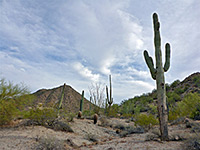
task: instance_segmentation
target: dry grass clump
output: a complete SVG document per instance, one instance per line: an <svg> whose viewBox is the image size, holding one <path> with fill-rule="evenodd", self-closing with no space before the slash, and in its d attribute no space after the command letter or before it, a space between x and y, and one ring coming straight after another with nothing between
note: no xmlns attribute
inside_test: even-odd
<svg viewBox="0 0 200 150"><path fill-rule="evenodd" d="M100 125L103 127L109 127L110 126L110 122L106 117L102 117L98 120L100 121Z"/></svg>
<svg viewBox="0 0 200 150"><path fill-rule="evenodd" d="M186 140L185 141L183 145L182 144L182 149L185 150L200 150L200 133L198 133L190 137Z"/></svg>
<svg viewBox="0 0 200 150"><path fill-rule="evenodd" d="M37 150L65 150L66 148L65 149L65 144L64 140L58 140L57 138L48 136L46 137L41 137L38 139L38 143L35 148Z"/></svg>
<svg viewBox="0 0 200 150"><path fill-rule="evenodd" d="M85 135L85 139L86 139L93 142L98 142L98 137L94 134L89 133Z"/></svg>

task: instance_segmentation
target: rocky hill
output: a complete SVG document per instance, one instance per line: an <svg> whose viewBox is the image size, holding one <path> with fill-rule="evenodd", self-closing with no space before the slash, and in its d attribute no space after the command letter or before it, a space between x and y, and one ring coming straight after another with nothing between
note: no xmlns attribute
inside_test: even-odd
<svg viewBox="0 0 200 150"><path fill-rule="evenodd" d="M33 94L36 98L34 102L36 103L34 104L43 103L44 106L54 106L58 105L59 101L61 98L62 91L63 89L63 84L62 86L51 89L43 89L39 90ZM76 113L79 111L80 107L80 101L82 97L80 93L79 93L70 86L68 85L66 85L64 89L64 95L63 99L62 108L63 109L69 112ZM90 102L86 99L84 99L83 108L83 110L89 110L90 104Z"/></svg>
<svg viewBox="0 0 200 150"><path fill-rule="evenodd" d="M191 92L193 93L195 92L200 93L200 72L195 72L197 73L194 73L187 77L182 81L181 82L178 80L174 81L170 86L169 92L170 91L176 91L183 97L187 94ZM177 91L180 90L179 92Z"/></svg>
<svg viewBox="0 0 200 150"><path fill-rule="evenodd" d="M166 92L168 99L168 105L171 106L176 106L176 103L182 101L187 94L192 93L196 93L200 94L200 72L196 72L185 78L183 81L177 80L170 84L166 84ZM131 98L122 102L120 106L121 106L122 112L123 113L131 114L137 112L151 112L153 108L154 109L156 110L156 106L155 108L157 101L157 93L155 89L150 93L146 93L139 96L135 96L134 98Z"/></svg>

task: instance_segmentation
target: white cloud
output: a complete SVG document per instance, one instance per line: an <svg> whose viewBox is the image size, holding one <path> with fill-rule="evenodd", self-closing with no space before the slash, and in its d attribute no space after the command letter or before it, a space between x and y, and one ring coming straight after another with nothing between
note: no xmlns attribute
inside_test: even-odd
<svg viewBox="0 0 200 150"><path fill-rule="evenodd" d="M94 82L98 82L99 80L99 74L93 74L91 70L90 70L86 67L84 67L81 63L77 62L73 64L74 68L75 69L76 69L81 76L85 77L89 80L92 80Z"/></svg>

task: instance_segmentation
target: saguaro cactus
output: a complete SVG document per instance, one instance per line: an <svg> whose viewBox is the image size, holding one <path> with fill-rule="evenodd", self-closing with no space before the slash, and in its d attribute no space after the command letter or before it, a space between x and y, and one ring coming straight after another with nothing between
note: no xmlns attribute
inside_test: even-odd
<svg viewBox="0 0 200 150"><path fill-rule="evenodd" d="M59 102L58 109L58 113L59 115L59 111L62 107L62 106L64 95L64 90L66 85L65 82L62 90L61 98Z"/></svg>
<svg viewBox="0 0 200 150"><path fill-rule="evenodd" d="M153 15L154 33L154 40L155 52L156 64L156 68L154 68L154 64L152 59L146 50L144 52L144 57L147 65L150 71L151 75L154 80L156 80L157 88L157 102L158 100L157 106L159 119L161 136L161 140L165 141L168 140L168 117L166 101L166 90L165 83L164 72L165 72L169 69L170 65L170 45L168 42L165 46L165 61L164 68L162 64L161 44L161 40L159 28L160 28L160 24L158 20L158 16L155 12Z"/></svg>
<svg viewBox="0 0 200 150"><path fill-rule="evenodd" d="M82 112L83 111L83 107L84 95L84 89L82 92L82 99L80 101L80 111Z"/></svg>
<svg viewBox="0 0 200 150"><path fill-rule="evenodd" d="M109 75L110 89L110 96L108 92L108 88L106 85L106 91L107 99L106 100L109 105L109 109L110 108L113 102L112 93L112 86L111 79L111 75Z"/></svg>

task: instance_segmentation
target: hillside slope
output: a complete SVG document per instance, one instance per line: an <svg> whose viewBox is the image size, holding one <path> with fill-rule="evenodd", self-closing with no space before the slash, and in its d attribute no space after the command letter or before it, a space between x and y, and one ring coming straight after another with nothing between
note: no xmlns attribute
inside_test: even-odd
<svg viewBox="0 0 200 150"><path fill-rule="evenodd" d="M58 103L61 98L61 94L63 89L63 84L62 86L51 89L42 89L32 94L36 97L35 101L36 105L38 103L43 103L44 106L54 106ZM62 108L63 109L69 112L76 113L79 111L80 107L80 101L82 97L80 93L79 93L70 86L68 85L66 85L64 90L64 94ZM90 102L86 99L84 99L83 108L83 110L88 110L90 106Z"/></svg>
<svg viewBox="0 0 200 150"><path fill-rule="evenodd" d="M166 91L168 99L167 101L169 106L176 106L176 103L182 101L186 95L187 95L190 93L196 93L200 94L200 72L196 72L185 78L183 81L177 80L170 84L166 84ZM139 112L148 112L153 113L157 112L156 106L157 100L157 92L155 89L150 93L146 93L139 96L135 96L134 98L131 98L122 102L120 106L121 106L121 113L129 114L133 114Z"/></svg>

